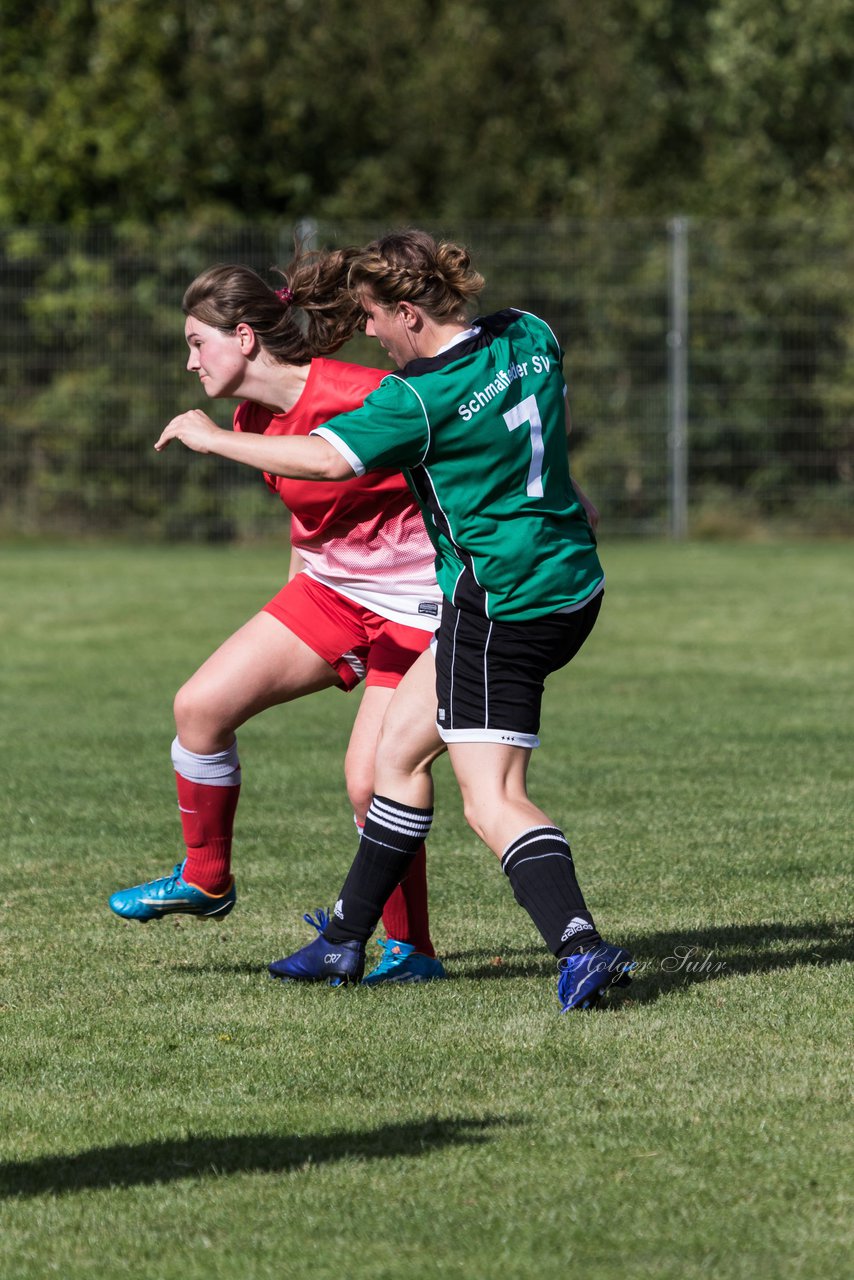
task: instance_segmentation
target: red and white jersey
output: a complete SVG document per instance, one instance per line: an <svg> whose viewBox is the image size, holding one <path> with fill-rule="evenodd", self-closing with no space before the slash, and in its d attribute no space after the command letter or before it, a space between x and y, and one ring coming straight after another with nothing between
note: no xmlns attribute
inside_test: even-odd
<svg viewBox="0 0 854 1280"><path fill-rule="evenodd" d="M434 552L419 509L401 473L391 470L379 470L342 482L294 480L263 473L270 490L277 494L291 513L291 542L303 559L311 577L378 614L404 624L434 631L439 622L442 596L435 577ZM318 357L311 364L306 385L297 403L288 412L275 414L254 402L241 402L234 413L234 430L260 434L304 436L336 415L358 407L387 375L382 371Z"/></svg>

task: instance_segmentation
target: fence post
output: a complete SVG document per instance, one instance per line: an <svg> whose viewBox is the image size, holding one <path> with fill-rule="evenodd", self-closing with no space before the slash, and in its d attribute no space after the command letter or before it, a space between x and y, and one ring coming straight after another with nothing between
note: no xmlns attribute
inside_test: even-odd
<svg viewBox="0 0 854 1280"><path fill-rule="evenodd" d="M313 217L304 217L296 223L294 233L297 244L303 249L309 252L317 250L318 222Z"/></svg>
<svg viewBox="0 0 854 1280"><path fill-rule="evenodd" d="M668 221L669 328L667 335L668 357L668 418L669 523L671 536L675 539L685 539L688 532L688 230L688 218L676 217Z"/></svg>

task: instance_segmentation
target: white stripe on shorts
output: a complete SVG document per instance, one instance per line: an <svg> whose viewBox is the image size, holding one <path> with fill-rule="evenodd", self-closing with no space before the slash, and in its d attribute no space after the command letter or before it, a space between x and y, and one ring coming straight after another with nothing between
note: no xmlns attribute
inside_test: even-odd
<svg viewBox="0 0 854 1280"><path fill-rule="evenodd" d="M537 735L511 731L485 728L447 729L437 722L437 731L444 742L448 744L472 742L499 743L530 749L540 747L540 740Z"/></svg>
<svg viewBox="0 0 854 1280"><path fill-rule="evenodd" d="M347 663L359 680L365 679L366 671L366 666L353 651L341 655L341 660Z"/></svg>
<svg viewBox="0 0 854 1280"><path fill-rule="evenodd" d="M484 645L483 658L484 703L484 727L488 729L489 723L489 694L488 671L488 649L493 630L493 622L490 620L489 628Z"/></svg>

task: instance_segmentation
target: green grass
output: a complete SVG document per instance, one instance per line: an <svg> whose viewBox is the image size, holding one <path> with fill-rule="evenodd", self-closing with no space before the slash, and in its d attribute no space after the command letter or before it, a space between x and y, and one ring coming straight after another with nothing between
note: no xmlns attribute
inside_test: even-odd
<svg viewBox="0 0 854 1280"><path fill-rule="evenodd" d="M264 965L308 938L300 913L332 899L355 846L340 766L356 700L333 691L266 714L240 732L244 782L235 852L241 902L227 922L172 920L142 928L113 919L105 905L112 889L169 869L180 848L169 753L172 693L210 649L270 596L284 575L285 553L269 550L0 547L3 878L0 896L2 1119L0 1126L0 1275L11 1280L84 1276L195 1280L579 1276L594 1280L841 1276L850 1270L852 1235L849 1048L852 1010L850 905L851 549L847 544L685 545L640 543L603 547L610 589L598 629L577 662L551 680L531 793L570 834L585 891L605 935L632 947L641 970L627 997L592 1015L558 1015L553 967L493 859L467 830L447 763L440 762L430 868L434 934L454 980L414 990L294 988L268 982Z"/></svg>

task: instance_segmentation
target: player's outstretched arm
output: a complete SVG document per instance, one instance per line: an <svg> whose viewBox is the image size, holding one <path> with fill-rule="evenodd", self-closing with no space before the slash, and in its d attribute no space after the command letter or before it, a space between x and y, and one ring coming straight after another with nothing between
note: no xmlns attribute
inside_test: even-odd
<svg viewBox="0 0 854 1280"><path fill-rule="evenodd" d="M319 437L271 437L231 431L220 427L202 410L190 410L175 417L164 429L154 447L160 453L174 440L178 440L192 451L220 456L272 474L298 479L341 480L353 478L353 468L333 445Z"/></svg>

